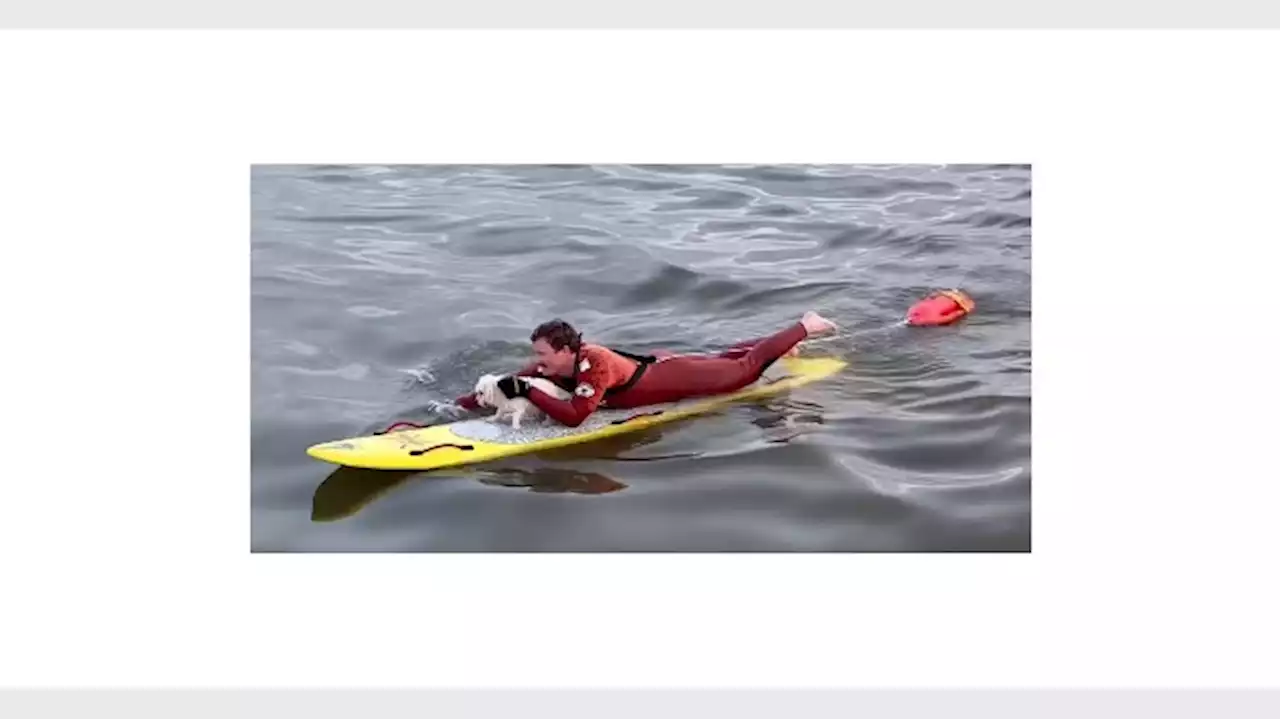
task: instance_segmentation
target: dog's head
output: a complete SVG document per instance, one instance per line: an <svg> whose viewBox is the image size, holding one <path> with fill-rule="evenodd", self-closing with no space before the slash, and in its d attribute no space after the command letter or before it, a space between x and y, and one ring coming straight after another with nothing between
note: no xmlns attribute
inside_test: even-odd
<svg viewBox="0 0 1280 719"><path fill-rule="evenodd" d="M497 384L501 377L500 375L488 374L484 374L477 382L474 390L478 403L482 406L492 408L497 407L506 397L497 389Z"/></svg>

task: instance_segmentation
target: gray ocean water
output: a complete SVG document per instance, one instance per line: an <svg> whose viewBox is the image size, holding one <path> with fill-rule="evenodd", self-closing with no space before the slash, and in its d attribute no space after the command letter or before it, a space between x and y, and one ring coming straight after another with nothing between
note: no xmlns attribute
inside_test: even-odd
<svg viewBox="0 0 1280 719"><path fill-rule="evenodd" d="M252 172L252 549L265 551L1031 551L1031 171L1029 166L729 166L256 166ZM835 378L704 417L596 443L464 469L418 474L341 469L306 456L308 445L376 431L400 420L432 425L468 417L450 403L483 373L515 368L527 360L530 328L552 316L568 319L591 341L628 349L710 350L780 329L813 308L841 324L840 334L804 344L804 354L841 356L852 365ZM899 323L911 303L941 287L961 287L977 300L976 314L949 327L907 328Z"/></svg>

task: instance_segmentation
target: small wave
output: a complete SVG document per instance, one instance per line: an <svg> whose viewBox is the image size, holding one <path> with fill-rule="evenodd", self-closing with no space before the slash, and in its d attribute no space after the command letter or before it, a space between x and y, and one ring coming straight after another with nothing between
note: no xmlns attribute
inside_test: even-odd
<svg viewBox="0 0 1280 719"><path fill-rule="evenodd" d="M276 371L292 374L321 377L335 377L351 381L359 381L365 379L370 374L370 366L363 363L352 363L338 368L324 369L312 369L303 367L284 365L276 367Z"/></svg>
<svg viewBox="0 0 1280 719"><path fill-rule="evenodd" d="M669 263L663 262L657 271L627 290L619 299L619 306L632 307L651 303L656 300L661 300L686 292L698 284L700 275L692 270Z"/></svg>
<svg viewBox="0 0 1280 719"><path fill-rule="evenodd" d="M376 223L391 223L413 221L421 221L424 216L415 214L387 214L383 215L375 213L351 213L349 214L314 214L308 215L302 214L290 216L278 216L279 219L315 224L340 224L344 225Z"/></svg>
<svg viewBox="0 0 1280 719"><path fill-rule="evenodd" d="M401 312L397 310L393 310L375 306L370 306L359 305L349 307L345 310L349 313L358 317L369 319L374 319L399 315Z"/></svg>
<svg viewBox="0 0 1280 719"><path fill-rule="evenodd" d="M851 282L829 281L827 282L811 282L788 286L771 288L748 293L738 298L741 303L754 306L783 304L799 306L807 306L834 294L844 293L850 286Z"/></svg>
<svg viewBox="0 0 1280 719"><path fill-rule="evenodd" d="M914 399L908 399L900 404L916 412L976 417L997 415L1009 412L1030 413L1031 398L992 394L973 394L972 390L982 387L983 383L974 381L965 383Z"/></svg>
<svg viewBox="0 0 1280 719"><path fill-rule="evenodd" d="M324 184L343 184L356 182L360 182L363 178L350 172L342 171L328 171L308 176L308 180L314 182Z"/></svg>
<svg viewBox="0 0 1280 719"><path fill-rule="evenodd" d="M687 189L674 193L674 197L685 198L691 198L686 201L660 203L654 207L654 212L679 212L701 210L734 210L748 206L752 201L752 195L743 192L718 189Z"/></svg>
<svg viewBox="0 0 1280 719"><path fill-rule="evenodd" d="M891 243L898 239L899 234L891 228L872 226L850 226L829 237L826 241L826 249L830 251L853 247L873 247Z"/></svg>
<svg viewBox="0 0 1280 719"><path fill-rule="evenodd" d="M1032 221L1030 216L997 211L984 210L970 215L964 219L965 223L976 227L1010 229L1031 227Z"/></svg>
<svg viewBox="0 0 1280 719"><path fill-rule="evenodd" d="M905 256L909 258L929 257L951 253L957 249L964 240L956 235L936 233L923 233L906 236L907 244L909 249Z"/></svg>
<svg viewBox="0 0 1280 719"><path fill-rule="evenodd" d="M734 300L735 305L748 290L750 286L741 281L721 279L715 279L702 282L688 294L694 299L710 306L722 305L724 300Z"/></svg>
<svg viewBox="0 0 1280 719"><path fill-rule="evenodd" d="M283 265L276 268L270 273L263 276L283 280L299 280L306 283L331 287L343 286L348 284L344 281L327 277L305 266L297 265Z"/></svg>
<svg viewBox="0 0 1280 719"><path fill-rule="evenodd" d="M689 184L673 182L622 177L610 177L593 183L593 186L619 188L634 191L640 193L665 193L689 188Z"/></svg>
<svg viewBox="0 0 1280 719"><path fill-rule="evenodd" d="M1030 360L1032 355L1031 350L1020 348L997 348L989 350L979 350L971 352L969 356L974 359L979 360Z"/></svg>

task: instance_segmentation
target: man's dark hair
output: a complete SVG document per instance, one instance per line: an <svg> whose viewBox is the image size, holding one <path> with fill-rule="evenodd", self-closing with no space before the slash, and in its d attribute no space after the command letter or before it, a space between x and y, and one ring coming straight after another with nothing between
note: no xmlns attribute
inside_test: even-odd
<svg viewBox="0 0 1280 719"><path fill-rule="evenodd" d="M532 333L530 337L531 342L543 339L555 350L560 350L567 347L576 353L581 348L581 337L578 331L568 323L560 319L554 319L539 325Z"/></svg>

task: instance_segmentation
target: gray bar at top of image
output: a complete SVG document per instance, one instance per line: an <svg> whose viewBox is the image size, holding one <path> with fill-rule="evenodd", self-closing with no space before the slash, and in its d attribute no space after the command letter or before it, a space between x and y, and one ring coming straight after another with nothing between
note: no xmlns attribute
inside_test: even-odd
<svg viewBox="0 0 1280 719"><path fill-rule="evenodd" d="M604 2L597 0L230 0L183 2L165 0L18 0L0 4L0 28L136 29L288 29L353 28L357 29L470 28L750 28L773 29L826 28L1041 28L1084 29L1107 28L1155 28L1251 29L1280 27L1280 3L1258 0L1070 0L645 0L638 2Z"/></svg>

